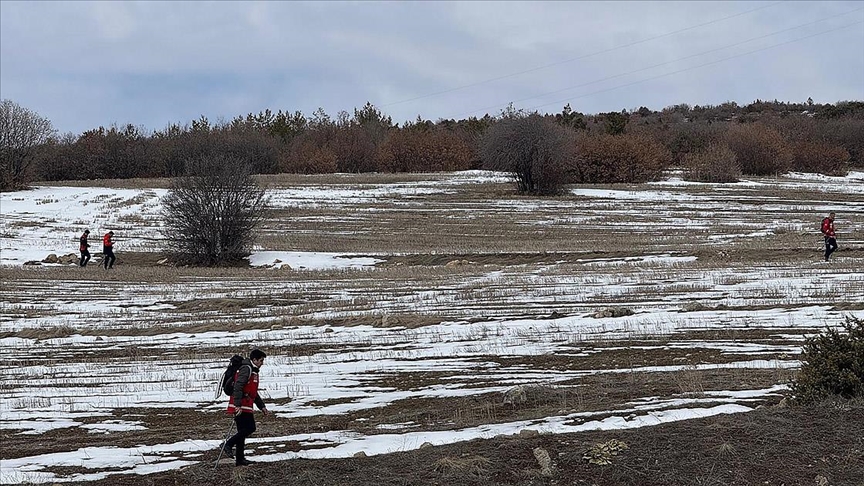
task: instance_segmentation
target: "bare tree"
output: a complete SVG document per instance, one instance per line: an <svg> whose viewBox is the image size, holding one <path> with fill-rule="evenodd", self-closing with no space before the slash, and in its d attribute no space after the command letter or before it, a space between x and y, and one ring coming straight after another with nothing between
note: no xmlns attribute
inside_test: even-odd
<svg viewBox="0 0 864 486"><path fill-rule="evenodd" d="M558 193L565 181L565 169L572 155L572 146L567 129L546 118L533 114L529 116L505 117L490 128L481 141L481 155L485 167L489 169L509 172L515 179L519 192L548 195Z"/></svg>
<svg viewBox="0 0 864 486"><path fill-rule="evenodd" d="M26 185L27 168L32 161L36 149L47 142L55 133L54 129L50 121L34 112L25 108L10 100L5 99L0 102L0 190L7 190L20 188Z"/></svg>
<svg viewBox="0 0 864 486"><path fill-rule="evenodd" d="M162 232L168 243L167 251L177 262L211 266L235 262L249 255L254 238L254 230L264 218L267 199L264 192L252 178L250 164L237 159L220 156L210 156L188 161L189 175L175 179L173 186L163 200L162 214L164 221Z"/></svg>

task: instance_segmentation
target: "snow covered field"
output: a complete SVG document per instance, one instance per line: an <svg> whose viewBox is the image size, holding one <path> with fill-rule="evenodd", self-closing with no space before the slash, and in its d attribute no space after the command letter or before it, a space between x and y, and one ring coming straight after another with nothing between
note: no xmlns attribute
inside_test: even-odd
<svg viewBox="0 0 864 486"><path fill-rule="evenodd" d="M14 364L2 375L0 483L88 481L120 474L146 474L210 459L230 423L221 412L226 400L214 396L215 382L231 354L258 346L269 353L261 378L273 416L262 419L250 443L254 459L264 461L380 454L533 429L546 433L638 427L717 414L740 413L779 399L795 366L803 337L864 310L864 173L854 172L842 179L800 173L723 185L685 183L676 178L638 186L576 187L563 196L545 199L516 196L504 175L476 171L452 174L431 174L406 182L315 182L268 189L273 215L266 223L247 269L184 269L155 265L160 248L159 201L167 190L56 186L0 195L0 272L0 358ZM90 227L93 251L99 252L98 236L110 228L119 238L115 271L55 264L22 266L28 261L75 252L82 229ZM818 222L828 211L836 211L840 248L831 264L821 263ZM504 399L516 389L529 397L515 404Z"/></svg>

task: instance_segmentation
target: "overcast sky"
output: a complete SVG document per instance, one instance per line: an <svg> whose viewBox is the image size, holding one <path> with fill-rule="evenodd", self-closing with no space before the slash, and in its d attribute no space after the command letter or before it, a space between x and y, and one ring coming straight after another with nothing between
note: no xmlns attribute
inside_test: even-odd
<svg viewBox="0 0 864 486"><path fill-rule="evenodd" d="M518 108L558 113L567 102L577 111L591 113L645 107L656 109L675 104L718 104L728 100L743 104L758 99L829 102L864 99L864 2L468 2L129 2L42 2L0 1L0 97L12 100L49 118L60 132L81 132L94 127L130 123L154 130L176 121L184 124L203 115L215 121L266 109L311 112L321 107L334 118L341 109L350 112L369 101L398 122L413 119L463 118L498 113L511 101Z"/></svg>

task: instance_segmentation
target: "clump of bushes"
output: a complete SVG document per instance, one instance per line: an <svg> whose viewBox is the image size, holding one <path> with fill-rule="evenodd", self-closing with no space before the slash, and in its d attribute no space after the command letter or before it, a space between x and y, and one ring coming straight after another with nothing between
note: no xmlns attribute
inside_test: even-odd
<svg viewBox="0 0 864 486"><path fill-rule="evenodd" d="M671 154L659 143L647 136L626 134L622 135L582 135L577 138L576 156L571 167L571 175L574 183L640 183L658 179L671 160Z"/></svg>
<svg viewBox="0 0 864 486"><path fill-rule="evenodd" d="M793 154L783 136L775 130L759 123L735 126L730 129L727 135L727 143L730 149L734 152L744 174L753 175L775 175L787 172L792 167Z"/></svg>
<svg viewBox="0 0 864 486"><path fill-rule="evenodd" d="M818 173L835 176L844 176L847 174L850 157L849 152L842 147L830 143L818 141L800 141L793 144L793 169L801 172Z"/></svg>
<svg viewBox="0 0 864 486"><path fill-rule="evenodd" d="M839 396L849 398L864 396L864 320L849 316L843 324L843 330L828 329L816 336L807 339L801 356L802 366L791 388L794 398L804 403L817 401L832 396Z"/></svg>
<svg viewBox="0 0 864 486"><path fill-rule="evenodd" d="M687 181L721 183L737 182L741 175L741 168L737 161L737 157L726 144L712 144L702 151L688 153L683 158L683 163L686 168L684 177Z"/></svg>

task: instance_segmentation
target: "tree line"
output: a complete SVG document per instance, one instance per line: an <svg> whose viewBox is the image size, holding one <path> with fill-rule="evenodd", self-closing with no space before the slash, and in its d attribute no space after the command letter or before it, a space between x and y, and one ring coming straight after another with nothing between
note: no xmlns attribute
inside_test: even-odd
<svg viewBox="0 0 864 486"><path fill-rule="evenodd" d="M184 176L194 170L193 161L211 157L242 164L250 173L427 172L486 168L512 172L520 192L555 193L565 184L588 183L640 182L655 179L668 167L680 167L690 180L721 182L734 181L742 175L769 175L793 170L843 176L851 167L864 167L864 103L855 100L833 104L799 103L757 100L741 107L732 101L714 106L673 105L656 112L645 107L618 112L583 114L565 106L560 113L540 115L509 106L498 114L463 119L415 120L399 124L370 103L349 113L342 110L334 119L320 109L308 116L298 111L265 111L214 124L205 117L151 132L135 125L100 127L79 134L57 135L48 120L7 99L0 104L0 190L11 190L38 181Z"/></svg>

